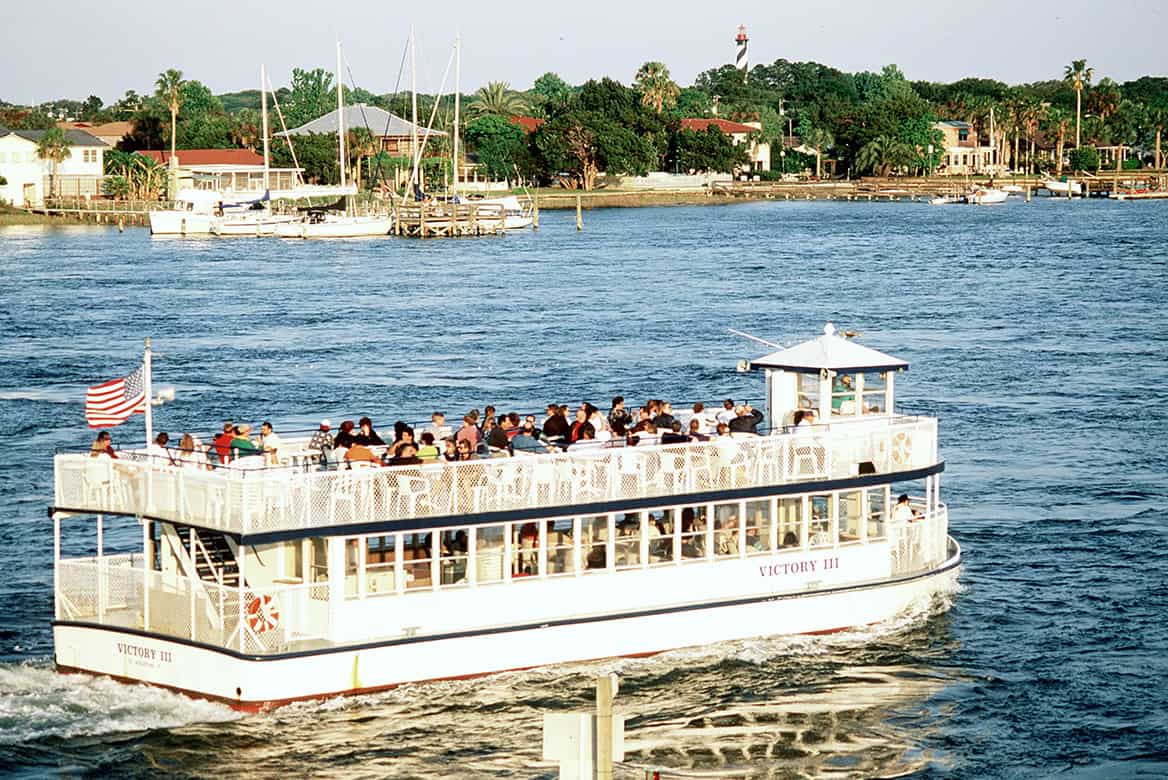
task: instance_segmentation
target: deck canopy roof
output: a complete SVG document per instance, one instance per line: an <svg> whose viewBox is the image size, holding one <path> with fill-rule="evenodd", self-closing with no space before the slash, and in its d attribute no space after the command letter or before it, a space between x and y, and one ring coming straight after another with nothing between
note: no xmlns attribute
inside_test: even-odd
<svg viewBox="0 0 1168 780"><path fill-rule="evenodd" d="M907 370L907 362L855 342L837 334L833 325L827 322L823 335L792 347L769 354L751 362L752 368L775 369L801 373L818 373L823 370L841 373Z"/></svg>

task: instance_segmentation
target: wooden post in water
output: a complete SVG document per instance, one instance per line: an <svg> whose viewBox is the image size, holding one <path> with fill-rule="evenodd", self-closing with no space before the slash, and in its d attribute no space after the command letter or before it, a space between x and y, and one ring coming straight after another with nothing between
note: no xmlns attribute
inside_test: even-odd
<svg viewBox="0 0 1168 780"><path fill-rule="evenodd" d="M539 230L539 213L538 196L533 194L533 230Z"/></svg>
<svg viewBox="0 0 1168 780"><path fill-rule="evenodd" d="M1030 204L1031 200L1031 188L1029 180L1025 186L1025 202Z"/></svg>
<svg viewBox="0 0 1168 780"><path fill-rule="evenodd" d="M581 195L577 192L576 203L576 225L577 231L583 231L582 208L582 202Z"/></svg>
<svg viewBox="0 0 1168 780"><path fill-rule="evenodd" d="M597 713L596 732L596 763L594 768L596 780L613 780L613 700L617 692L618 680L616 675L611 673L597 677L596 700Z"/></svg>

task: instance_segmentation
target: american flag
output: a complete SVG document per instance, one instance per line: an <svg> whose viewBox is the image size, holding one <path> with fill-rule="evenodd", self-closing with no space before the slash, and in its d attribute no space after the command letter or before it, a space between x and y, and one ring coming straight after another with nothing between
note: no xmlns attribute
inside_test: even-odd
<svg viewBox="0 0 1168 780"><path fill-rule="evenodd" d="M122 423L134 413L145 413L147 400L145 397L143 375L145 366L138 368L127 376L89 387L86 396L86 420L91 428L113 427Z"/></svg>

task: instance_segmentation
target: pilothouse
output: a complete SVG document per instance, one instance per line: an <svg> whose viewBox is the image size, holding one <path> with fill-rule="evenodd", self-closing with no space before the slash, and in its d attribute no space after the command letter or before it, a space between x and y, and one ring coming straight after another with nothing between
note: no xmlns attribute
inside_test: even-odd
<svg viewBox="0 0 1168 780"><path fill-rule="evenodd" d="M753 360L748 369L764 375L769 429L658 443L620 439L600 444L467 460L352 466L322 458L309 439L283 438L277 458L247 457L221 463L149 450L58 454L54 460L55 661L58 668L159 685L251 710L300 699L383 689L409 682L478 675L550 664L656 652L762 636L836 631L876 623L953 586L961 559L941 496L937 419L897 414L894 392L907 363L840 335L829 325L819 338ZM74 556L76 538L96 539L92 555Z"/></svg>

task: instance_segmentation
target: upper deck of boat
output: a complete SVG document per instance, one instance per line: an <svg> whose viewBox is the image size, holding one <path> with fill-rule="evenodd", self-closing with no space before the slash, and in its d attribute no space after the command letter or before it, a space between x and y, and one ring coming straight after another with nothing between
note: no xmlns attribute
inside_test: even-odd
<svg viewBox="0 0 1168 780"><path fill-rule="evenodd" d="M548 518L588 511L603 512L650 507L680 495L738 498L814 489L816 485L859 480L887 482L892 474L908 480L939 470L936 419L875 414L791 432L724 436L705 441L660 445L572 447L565 451L451 462L440 460L420 465L321 470L318 452L307 449L308 439L283 439L284 464L268 466L261 457L244 458L212 469L204 462L175 463L146 451L120 451L117 459L70 452L55 456L55 507L56 512L135 515L237 534L253 543L289 538L382 530L408 530L508 519Z"/></svg>

